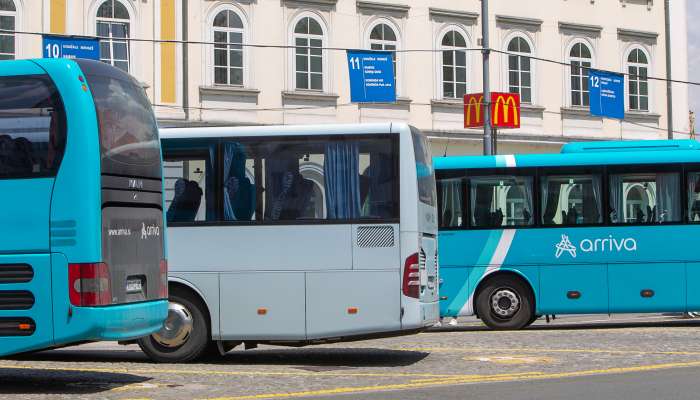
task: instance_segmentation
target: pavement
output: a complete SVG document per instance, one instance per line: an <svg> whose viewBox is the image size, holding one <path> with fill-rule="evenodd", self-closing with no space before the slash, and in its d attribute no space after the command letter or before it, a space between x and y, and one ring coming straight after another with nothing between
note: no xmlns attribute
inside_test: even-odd
<svg viewBox="0 0 700 400"><path fill-rule="evenodd" d="M0 361L0 398L41 399L45 398L172 399L215 399L220 400L302 398L345 399L473 399L490 398L509 399L612 398L619 399L700 398L697 382L700 371L700 342L697 337L700 321L675 315L623 315L619 316L582 316L558 318L550 323L539 321L527 330L512 332L489 332L477 320L465 320L455 327L441 327L422 334L386 339L298 348L265 346L255 350L235 350L222 357L195 364L156 364L149 362L136 346L121 346L111 343L96 343L18 356Z"/></svg>

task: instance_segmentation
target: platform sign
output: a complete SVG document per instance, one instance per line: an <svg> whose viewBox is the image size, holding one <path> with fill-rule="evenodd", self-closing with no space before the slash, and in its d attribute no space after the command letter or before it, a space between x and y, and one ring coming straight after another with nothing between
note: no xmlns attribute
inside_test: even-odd
<svg viewBox="0 0 700 400"><path fill-rule="evenodd" d="M620 119L624 119L625 114L624 105L624 75L616 73L594 70L590 70L589 75L590 109L591 114L597 116Z"/></svg>
<svg viewBox="0 0 700 400"><path fill-rule="evenodd" d="M520 96L516 93L509 93L491 92L490 113L492 127L497 128L520 128ZM484 126L484 97L483 93L473 93L464 96L464 128L476 128Z"/></svg>
<svg viewBox="0 0 700 400"><path fill-rule="evenodd" d="M67 58L72 59L79 58L96 60L100 60L100 53L99 40L96 38L63 36L43 35L43 58Z"/></svg>
<svg viewBox="0 0 700 400"><path fill-rule="evenodd" d="M382 52L363 50L348 50L347 55L351 93L351 102L356 103L392 103L396 102L396 93L393 56L393 52Z"/></svg>

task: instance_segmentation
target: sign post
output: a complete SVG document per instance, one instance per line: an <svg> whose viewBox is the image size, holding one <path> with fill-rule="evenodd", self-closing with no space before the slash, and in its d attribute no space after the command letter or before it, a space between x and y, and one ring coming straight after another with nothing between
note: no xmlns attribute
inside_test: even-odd
<svg viewBox="0 0 700 400"><path fill-rule="evenodd" d="M72 59L77 58L100 60L99 40L96 38L81 37L65 36L43 35L42 39L43 55L44 58L68 58Z"/></svg>
<svg viewBox="0 0 700 400"><path fill-rule="evenodd" d="M362 50L348 50L347 55L351 93L351 102L356 103L396 103L396 93L394 71L393 54L390 52Z"/></svg>
<svg viewBox="0 0 700 400"><path fill-rule="evenodd" d="M590 111L592 115L611 118L624 119L625 115L624 104L624 75L616 73L594 70L590 70L589 75Z"/></svg>

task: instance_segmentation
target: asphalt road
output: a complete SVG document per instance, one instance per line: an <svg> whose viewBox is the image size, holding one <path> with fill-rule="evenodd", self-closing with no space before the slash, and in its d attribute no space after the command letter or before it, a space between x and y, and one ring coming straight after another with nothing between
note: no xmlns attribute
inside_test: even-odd
<svg viewBox="0 0 700 400"><path fill-rule="evenodd" d="M225 400L298 398L351 399L575 399L580 398L629 399L700 399L700 342L697 338L700 320L685 320L676 316L634 315L630 316L588 316L561 318L550 324L539 322L531 328L520 332L490 332L474 320L463 321L458 327L445 327L417 335L360 342L297 348L262 347L256 350L232 352L223 357L196 364L156 364L149 362L136 346L119 346L112 343L97 343L19 356L0 361L0 398L51 399L212 399Z"/></svg>

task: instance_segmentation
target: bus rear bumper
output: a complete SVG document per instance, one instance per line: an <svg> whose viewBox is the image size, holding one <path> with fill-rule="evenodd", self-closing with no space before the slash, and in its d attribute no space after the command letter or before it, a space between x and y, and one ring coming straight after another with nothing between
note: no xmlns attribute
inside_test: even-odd
<svg viewBox="0 0 700 400"><path fill-rule="evenodd" d="M104 340L111 341L130 340L148 335L160 329L168 313L168 300L158 300L146 302L99 307L74 307L66 325L67 336L61 337L61 332L57 330L55 340L57 345L78 341L99 341Z"/></svg>

